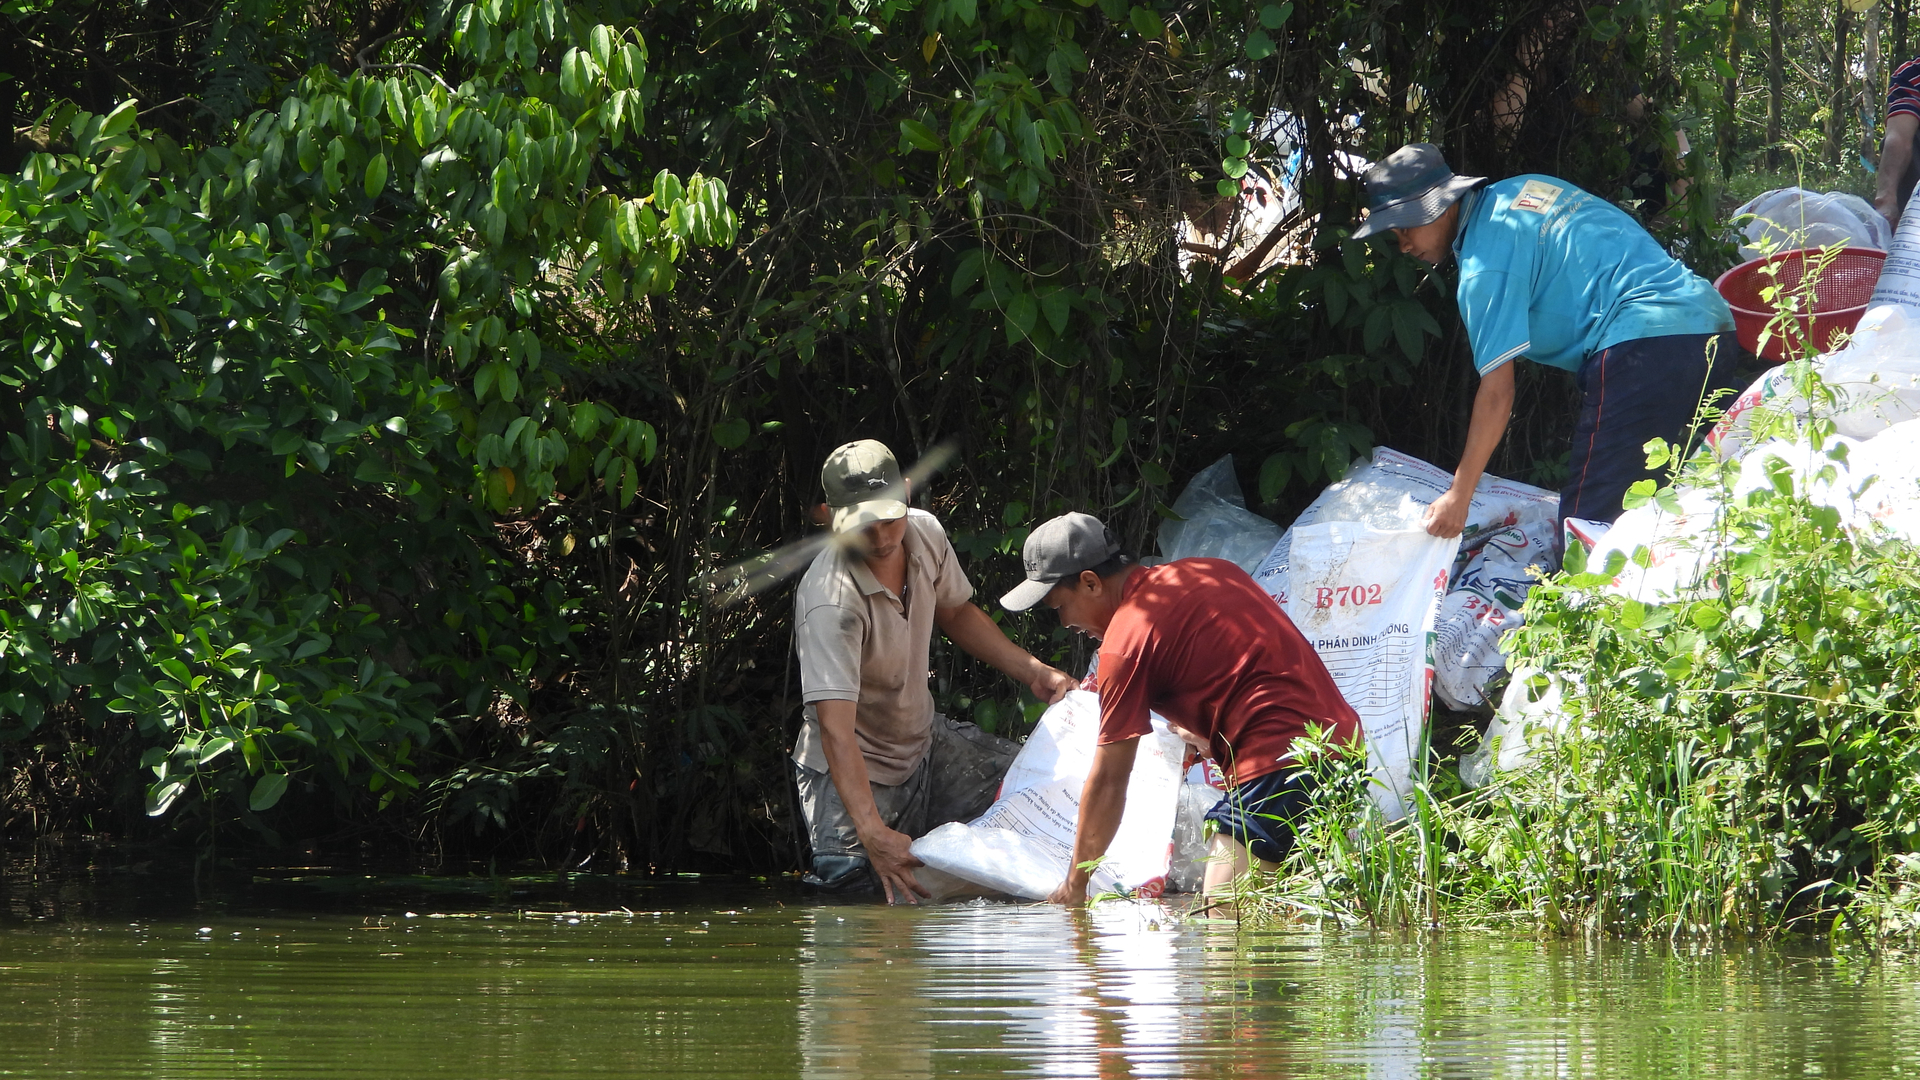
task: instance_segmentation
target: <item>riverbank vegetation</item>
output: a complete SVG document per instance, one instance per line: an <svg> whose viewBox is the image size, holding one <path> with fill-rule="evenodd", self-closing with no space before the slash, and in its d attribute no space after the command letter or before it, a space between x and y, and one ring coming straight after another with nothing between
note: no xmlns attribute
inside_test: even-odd
<svg viewBox="0 0 1920 1080"><path fill-rule="evenodd" d="M957 437L960 461L928 491L984 596L1010 585L1028 526L1068 507L1101 512L1142 551L1185 476L1230 449L1263 510L1282 522L1375 443L1451 464L1473 386L1448 288L1387 245L1346 239L1360 203L1351 164L1425 137L1468 174L1556 173L1625 205L1704 274L1726 268L1726 176L1801 160L1849 177L1860 129L1859 35L1829 6L1784 0L1766 22L1739 8L1646 2L1351 5L1329 1L919 0L797 4L728 0L148 0L16 0L3 6L9 144L0 148L0 479L0 827L8 836L91 835L383 855L430 864L493 859L595 869L780 869L797 864L784 757L796 717L785 592L723 610L708 603L704 575L805 533L823 455L848 437L880 436L906 458ZM1529 370L1495 471L1552 485L1564 468L1572 385ZM938 653L935 686L942 709L1017 734L1032 703L966 657ZM1266 197L1290 199L1264 271L1216 255L1236 211ZM1645 754L1685 744L1677 690L1629 682ZM1016 637L1069 665L1084 659L1044 621L1012 621ZM1539 891L1577 921L1588 908L1549 873ZM1877 46L1885 55L1913 0L1894 0ZM1694 773L1657 799L1705 799ZM1780 51L1815 70L1768 68Z"/></svg>
<svg viewBox="0 0 1920 1080"><path fill-rule="evenodd" d="M1315 758L1323 782L1300 851L1282 874L1258 887L1246 902L1265 917L1306 916L1380 927L1499 923L1557 935L1769 936L1794 929L1879 942L1920 932L1920 607L1920 550L1874 525L1864 533L1846 523L1832 503L1872 486L1839 473L1848 452L1818 408L1810 418L1762 404L1748 417L1758 457L1767 483L1739 485L1740 468L1705 453L1676 470L1676 484L1637 497L1682 514L1675 488L1712 493L1718 516L1704 537L1701 583L1676 602L1649 604L1610 588L1627 564L1617 551L1607 566L1588 566L1582 548L1528 594L1524 625L1505 641L1515 679L1535 707L1511 718L1502 739L1525 741L1525 752L1507 759L1494 744L1473 791L1461 782L1476 771L1462 760L1426 773L1409 819L1389 825L1372 809L1362 768L1327 755ZM1803 360L1792 376L1807 399L1831 401Z"/></svg>

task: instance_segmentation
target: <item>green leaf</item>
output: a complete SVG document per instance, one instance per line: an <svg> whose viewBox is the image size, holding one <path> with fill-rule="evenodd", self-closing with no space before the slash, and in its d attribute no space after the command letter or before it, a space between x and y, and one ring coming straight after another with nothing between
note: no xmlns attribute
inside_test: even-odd
<svg viewBox="0 0 1920 1080"><path fill-rule="evenodd" d="M750 424L743 418L734 417L723 420L713 425L711 434L714 442L724 449L731 450L736 449L745 444L750 434Z"/></svg>
<svg viewBox="0 0 1920 1080"><path fill-rule="evenodd" d="M1273 503L1284 490L1291 477L1293 465L1291 455L1284 452L1270 454L1261 465L1258 483L1260 501L1263 505Z"/></svg>
<svg viewBox="0 0 1920 1080"><path fill-rule="evenodd" d="M385 189L388 178L389 168L387 157L384 153L377 153L370 159L366 168L364 183L365 194L370 197L376 197Z"/></svg>
<svg viewBox="0 0 1920 1080"><path fill-rule="evenodd" d="M1171 474L1162 466L1155 462L1147 461L1141 463L1141 476L1143 483L1153 486L1166 486L1172 482Z"/></svg>
<svg viewBox="0 0 1920 1080"><path fill-rule="evenodd" d="M958 297L974 286L982 275L984 264L984 253L982 249L974 248L964 252L956 263L950 286L951 296Z"/></svg>
<svg viewBox="0 0 1920 1080"><path fill-rule="evenodd" d="M1280 28L1288 21L1293 11L1293 2L1288 2L1276 5L1270 4L1263 6L1259 13L1259 21L1264 28L1271 30Z"/></svg>
<svg viewBox="0 0 1920 1080"><path fill-rule="evenodd" d="M1245 43L1245 53L1250 60L1259 61L1274 55L1276 48L1270 36L1263 29L1255 29L1249 33Z"/></svg>
<svg viewBox="0 0 1920 1080"><path fill-rule="evenodd" d="M109 139L126 131L134 124L138 117L137 99L127 99L113 109L102 122L99 134L99 139Z"/></svg>
<svg viewBox="0 0 1920 1080"><path fill-rule="evenodd" d="M1057 289L1040 298L1041 309L1056 336L1065 332L1071 313L1072 292L1065 289Z"/></svg>
<svg viewBox="0 0 1920 1080"><path fill-rule="evenodd" d="M253 787L248 800L249 809L257 813L266 811L278 803L288 789L289 777L285 772L268 772L260 777Z"/></svg>
<svg viewBox="0 0 1920 1080"><path fill-rule="evenodd" d="M1419 362L1424 350L1424 339L1418 313L1422 310L1417 301L1403 300L1393 304L1392 326L1394 334L1403 352L1410 362Z"/></svg>
<svg viewBox="0 0 1920 1080"><path fill-rule="evenodd" d="M905 143L920 150L938 152L942 146L941 141L929 126L920 121L908 118L901 120L899 125L902 137Z"/></svg>
<svg viewBox="0 0 1920 1080"><path fill-rule="evenodd" d="M1165 23L1157 13L1148 8L1136 5L1129 10L1129 21L1136 32L1149 39L1158 41L1164 39L1166 35Z"/></svg>
<svg viewBox="0 0 1920 1080"><path fill-rule="evenodd" d="M1005 313L1007 321L1007 339L1009 344L1013 344L1022 338L1030 337L1034 329L1038 313L1034 295L1028 292L1021 292L1014 295L1006 306Z"/></svg>
<svg viewBox="0 0 1920 1080"><path fill-rule="evenodd" d="M187 780L179 778L174 778L157 782L149 787L145 802L146 815L155 817L163 815L187 788Z"/></svg>

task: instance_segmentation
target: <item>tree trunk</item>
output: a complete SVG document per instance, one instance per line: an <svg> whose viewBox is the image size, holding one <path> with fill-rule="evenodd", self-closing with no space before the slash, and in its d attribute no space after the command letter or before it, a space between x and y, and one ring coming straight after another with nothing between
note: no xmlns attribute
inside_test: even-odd
<svg viewBox="0 0 1920 1080"><path fill-rule="evenodd" d="M1877 3L1866 11L1863 34L1865 59L1863 82L1860 93L1858 110L1862 123L1859 143L1861 155L1864 160L1877 163L1880 143L1876 99L1884 97L1887 85L1880 64L1881 4Z"/></svg>
<svg viewBox="0 0 1920 1080"><path fill-rule="evenodd" d="M1677 9L1682 0L1665 0L1662 6L1660 82L1664 91L1674 80L1677 31Z"/></svg>
<svg viewBox="0 0 1920 1080"><path fill-rule="evenodd" d="M1723 178L1731 178L1737 146L1737 109L1739 93L1739 29L1743 6L1739 0L1729 0L1725 52L1730 73L1723 81L1723 99L1724 111L1718 138L1718 152Z"/></svg>
<svg viewBox="0 0 1920 1080"><path fill-rule="evenodd" d="M1768 113L1766 139L1767 145L1766 158L1768 169L1778 169L1781 163L1781 145L1783 134L1784 85L1784 65L1782 0L1769 0Z"/></svg>
<svg viewBox="0 0 1920 1080"><path fill-rule="evenodd" d="M1894 44L1890 70L1914 58L1909 49L1909 15L1913 0L1893 0L1893 22Z"/></svg>
<svg viewBox="0 0 1920 1080"><path fill-rule="evenodd" d="M1847 66L1848 38L1851 27L1851 13L1843 1L1837 8L1834 26L1834 38L1829 68L1830 76L1828 111L1825 128L1825 157L1829 165L1838 167L1846 141L1849 74Z"/></svg>

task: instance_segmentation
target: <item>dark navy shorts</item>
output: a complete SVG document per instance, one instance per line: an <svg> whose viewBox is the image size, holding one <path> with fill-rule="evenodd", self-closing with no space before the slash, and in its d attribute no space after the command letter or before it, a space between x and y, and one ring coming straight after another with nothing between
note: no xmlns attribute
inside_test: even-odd
<svg viewBox="0 0 1920 1080"><path fill-rule="evenodd" d="M1291 851L1295 841L1294 821L1304 812L1309 801L1312 783L1311 776L1299 768L1288 766L1232 787L1203 819L1214 824L1220 833L1230 836L1244 845L1255 858L1274 863L1282 862Z"/></svg>
<svg viewBox="0 0 1920 1080"><path fill-rule="evenodd" d="M1647 468L1644 444L1657 437L1690 449L1695 442L1693 420L1703 400L1724 408L1738 384L1736 368L1743 353L1732 333L1649 337L1620 343L1587 357L1577 376L1584 399L1572 442L1569 478L1561 493L1559 516L1611 522L1621 513L1623 496L1634 482L1663 475ZM1710 344L1714 347L1711 369L1707 359Z"/></svg>

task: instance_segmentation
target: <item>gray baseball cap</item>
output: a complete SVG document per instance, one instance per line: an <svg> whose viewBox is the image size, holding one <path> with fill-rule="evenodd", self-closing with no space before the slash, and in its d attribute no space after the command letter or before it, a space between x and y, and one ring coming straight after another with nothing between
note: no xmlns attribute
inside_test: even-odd
<svg viewBox="0 0 1920 1080"><path fill-rule="evenodd" d="M1362 239L1391 229L1417 227L1435 221L1464 194L1485 182L1485 178L1460 176L1453 172L1438 147L1427 143L1414 143L1403 147L1376 164L1366 173L1365 182L1369 205L1368 216L1352 235L1356 239Z"/></svg>
<svg viewBox="0 0 1920 1080"><path fill-rule="evenodd" d="M1098 519L1088 514L1075 512L1053 518L1037 527L1026 539L1022 554L1026 580L1003 596L1000 603L1009 611L1025 611L1041 601L1054 585L1083 571L1095 568L1121 554L1122 548L1109 528Z"/></svg>
<svg viewBox="0 0 1920 1080"><path fill-rule="evenodd" d="M906 492L897 461L889 448L879 441L868 439L843 444L831 453L823 466L821 478L827 504L832 508L832 528L835 533L848 533L878 522L896 520L907 515L909 506L902 500Z"/></svg>

